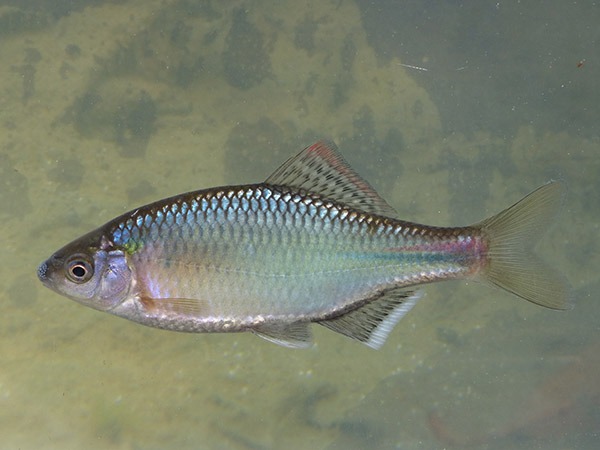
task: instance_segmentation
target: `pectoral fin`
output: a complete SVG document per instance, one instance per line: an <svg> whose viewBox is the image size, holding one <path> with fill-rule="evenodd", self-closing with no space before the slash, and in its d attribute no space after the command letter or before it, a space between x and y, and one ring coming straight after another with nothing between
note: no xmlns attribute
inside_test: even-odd
<svg viewBox="0 0 600 450"><path fill-rule="evenodd" d="M200 317L208 315L208 303L205 301L197 299L181 298L161 298L157 299L148 297L140 297L140 302L147 311L156 314L178 314L193 317Z"/></svg>
<svg viewBox="0 0 600 450"><path fill-rule="evenodd" d="M421 292L402 289L394 289L378 294L377 298L370 300L365 304L357 309L332 319L320 321L318 323L334 331L361 342L374 349L379 349L384 343L391 331L398 322L416 303L421 296Z"/></svg>

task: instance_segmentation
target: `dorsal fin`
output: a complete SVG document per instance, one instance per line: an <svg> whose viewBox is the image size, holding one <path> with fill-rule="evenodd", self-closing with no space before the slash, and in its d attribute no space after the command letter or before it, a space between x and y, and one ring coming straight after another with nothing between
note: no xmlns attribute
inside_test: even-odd
<svg viewBox="0 0 600 450"><path fill-rule="evenodd" d="M391 217L397 216L395 210L361 177L350 167L338 152L334 142L319 141L289 159L266 180L266 184L285 186L303 190L333 201L344 204L368 213Z"/></svg>

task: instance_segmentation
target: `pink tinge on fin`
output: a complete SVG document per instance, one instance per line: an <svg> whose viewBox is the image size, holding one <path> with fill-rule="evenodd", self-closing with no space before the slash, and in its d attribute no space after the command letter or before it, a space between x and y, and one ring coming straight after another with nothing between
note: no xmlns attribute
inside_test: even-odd
<svg viewBox="0 0 600 450"><path fill-rule="evenodd" d="M319 141L307 148L307 154L315 155L322 160L324 164L328 165L332 171L336 171L340 175L349 183L353 184L357 189L361 191L366 195L375 198L379 198L379 196L375 190L352 169L336 150L335 144L324 141Z"/></svg>

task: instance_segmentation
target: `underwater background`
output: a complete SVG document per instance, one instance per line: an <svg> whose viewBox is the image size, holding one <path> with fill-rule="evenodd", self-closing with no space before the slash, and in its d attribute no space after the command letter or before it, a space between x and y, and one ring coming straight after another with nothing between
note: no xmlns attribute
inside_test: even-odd
<svg viewBox="0 0 600 450"><path fill-rule="evenodd" d="M375 448L592 449L600 446L600 258L598 240L600 220L600 5L594 2L532 1L352 1L62 0L58 1L4 0L0 6L0 449L352 449ZM350 164L408 221L447 226L471 224L501 210L550 179L563 179L569 190L564 211L540 245L540 254L568 277L577 295L573 311L551 312L479 283L449 282L425 287L426 296L398 326L379 352L315 326L315 347L302 351L281 348L248 334L190 335L151 329L81 306L43 288L36 278L36 266L57 248L122 213L160 198L206 187L262 181L287 158L319 138L332 138Z"/></svg>

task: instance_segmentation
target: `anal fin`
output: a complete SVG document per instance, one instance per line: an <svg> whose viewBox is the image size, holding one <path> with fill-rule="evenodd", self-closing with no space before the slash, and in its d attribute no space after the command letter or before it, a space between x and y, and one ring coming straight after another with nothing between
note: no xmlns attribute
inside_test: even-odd
<svg viewBox="0 0 600 450"><path fill-rule="evenodd" d="M416 303L421 296L419 291L408 290L404 288L399 288L386 291L357 309L332 319L323 320L318 323L334 331L361 342L374 349L379 349L385 342L390 332L398 322Z"/></svg>

